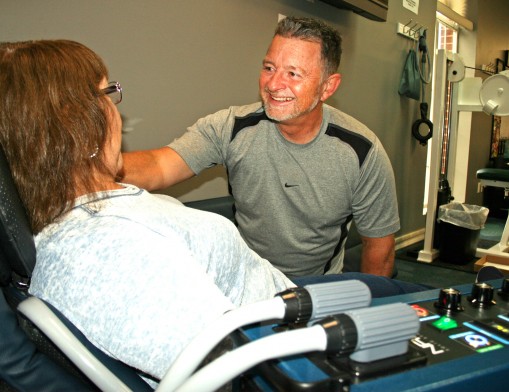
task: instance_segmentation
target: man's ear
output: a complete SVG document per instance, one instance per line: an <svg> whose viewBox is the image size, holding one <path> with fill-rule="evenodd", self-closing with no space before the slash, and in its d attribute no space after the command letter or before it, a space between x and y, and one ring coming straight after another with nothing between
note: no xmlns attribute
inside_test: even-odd
<svg viewBox="0 0 509 392"><path fill-rule="evenodd" d="M322 94L321 99L322 102L329 98L337 89L339 86L341 82L341 76L338 72L334 74L330 75L326 80L323 85L323 90Z"/></svg>

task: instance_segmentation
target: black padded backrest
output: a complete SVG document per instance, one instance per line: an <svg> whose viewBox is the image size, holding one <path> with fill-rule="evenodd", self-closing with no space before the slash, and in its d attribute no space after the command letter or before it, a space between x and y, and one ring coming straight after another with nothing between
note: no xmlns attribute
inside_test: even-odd
<svg viewBox="0 0 509 392"><path fill-rule="evenodd" d="M4 295L0 289L0 391L28 391L43 390L48 392L53 391L90 391L95 390L76 376L60 367L57 363L41 352L19 327L16 315L7 303Z"/></svg>
<svg viewBox="0 0 509 392"><path fill-rule="evenodd" d="M230 195L221 197L195 201L183 203L189 207L219 214L227 218L233 222L235 221L234 202L233 196Z"/></svg>
<svg viewBox="0 0 509 392"><path fill-rule="evenodd" d="M30 278L35 265L36 257L35 246L32 233L25 210L13 181L9 165L5 156L4 150L0 147L0 285L6 285L11 280L11 270L23 278Z"/></svg>

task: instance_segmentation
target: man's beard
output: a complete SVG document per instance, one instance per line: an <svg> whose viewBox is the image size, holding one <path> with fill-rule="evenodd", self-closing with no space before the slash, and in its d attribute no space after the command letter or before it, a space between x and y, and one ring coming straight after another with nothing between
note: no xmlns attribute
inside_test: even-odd
<svg viewBox="0 0 509 392"><path fill-rule="evenodd" d="M311 105L309 105L307 109L303 110L298 107L294 106L292 107L292 111L288 113L284 113L278 114L278 109L271 109L271 105L266 103L267 100L262 96L262 103L266 114L268 118L276 122L281 122L290 120L301 116L309 113L314 110L320 101L320 96L317 94L315 97L315 99ZM287 111L284 108L283 111Z"/></svg>

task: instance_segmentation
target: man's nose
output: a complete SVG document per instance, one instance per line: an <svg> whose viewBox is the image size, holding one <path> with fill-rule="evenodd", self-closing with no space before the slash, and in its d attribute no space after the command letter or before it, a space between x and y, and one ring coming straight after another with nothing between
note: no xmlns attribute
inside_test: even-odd
<svg viewBox="0 0 509 392"><path fill-rule="evenodd" d="M284 76L282 72L274 72L269 78L266 84L269 90L274 91L280 90L285 88L286 87L285 80Z"/></svg>

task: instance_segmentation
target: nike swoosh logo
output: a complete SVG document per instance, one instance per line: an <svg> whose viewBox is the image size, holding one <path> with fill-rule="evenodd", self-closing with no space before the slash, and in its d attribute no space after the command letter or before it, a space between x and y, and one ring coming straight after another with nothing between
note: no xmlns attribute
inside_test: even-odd
<svg viewBox="0 0 509 392"><path fill-rule="evenodd" d="M296 184L290 184L286 183L284 184L285 188L297 187L300 185Z"/></svg>

